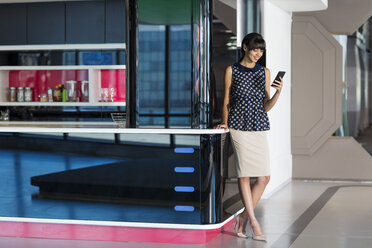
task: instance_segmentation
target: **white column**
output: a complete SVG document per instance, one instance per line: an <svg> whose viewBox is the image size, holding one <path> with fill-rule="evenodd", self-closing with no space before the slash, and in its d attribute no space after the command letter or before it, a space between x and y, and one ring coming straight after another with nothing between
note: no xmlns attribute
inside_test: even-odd
<svg viewBox="0 0 372 248"><path fill-rule="evenodd" d="M285 70L286 74L283 80L284 86L279 99L275 106L269 113L271 129L268 136L269 140L271 171L271 179L263 197L268 197L291 179L292 173L291 138L291 21L292 13L284 10L279 7L272 2L267 0L261 0L262 14L262 18L263 36L266 42L266 64L271 72L271 81L279 70ZM271 88L271 95L275 94L275 89Z"/></svg>

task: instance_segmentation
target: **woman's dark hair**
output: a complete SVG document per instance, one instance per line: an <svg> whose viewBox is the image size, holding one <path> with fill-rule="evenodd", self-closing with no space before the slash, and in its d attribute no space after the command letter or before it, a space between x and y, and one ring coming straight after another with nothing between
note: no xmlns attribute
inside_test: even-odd
<svg viewBox="0 0 372 248"><path fill-rule="evenodd" d="M260 49L264 51L265 51L266 47L266 43L262 36L260 34L256 33L252 33L248 34L243 38L241 46L242 57L241 57L240 61L244 58L245 52L243 48L243 45L247 45L246 46L249 52L249 50Z"/></svg>

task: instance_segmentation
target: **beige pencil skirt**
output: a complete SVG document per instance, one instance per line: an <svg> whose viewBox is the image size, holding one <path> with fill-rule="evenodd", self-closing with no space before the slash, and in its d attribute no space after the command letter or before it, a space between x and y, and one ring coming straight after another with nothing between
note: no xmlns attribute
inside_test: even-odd
<svg viewBox="0 0 372 248"><path fill-rule="evenodd" d="M230 128L230 133L233 147L234 151L235 164L238 177L250 177L269 176L270 174L269 151L267 137L267 131L243 131L235 130Z"/></svg>

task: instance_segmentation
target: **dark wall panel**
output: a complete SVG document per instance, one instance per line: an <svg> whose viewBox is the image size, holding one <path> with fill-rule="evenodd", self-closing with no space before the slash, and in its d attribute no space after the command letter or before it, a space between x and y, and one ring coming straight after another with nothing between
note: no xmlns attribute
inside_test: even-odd
<svg viewBox="0 0 372 248"><path fill-rule="evenodd" d="M0 45L42 44L54 44L95 43L124 43L126 38L126 7L125 0L96 0L92 1L74 1L72 2L66 1L43 3L0 4Z"/></svg>
<svg viewBox="0 0 372 248"><path fill-rule="evenodd" d="M125 0L107 0L106 3L106 42L109 43L123 43L125 42L126 30L126 9Z"/></svg>
<svg viewBox="0 0 372 248"><path fill-rule="evenodd" d="M27 43L26 26L26 4L0 4L0 45L18 45Z"/></svg>
<svg viewBox="0 0 372 248"><path fill-rule="evenodd" d="M28 33L28 44L65 44L65 4L62 2L58 2L56 3L36 3L28 5L28 20L27 25Z"/></svg>
<svg viewBox="0 0 372 248"><path fill-rule="evenodd" d="M98 1L86 2L66 2L66 43L104 43L105 31L105 1Z"/></svg>

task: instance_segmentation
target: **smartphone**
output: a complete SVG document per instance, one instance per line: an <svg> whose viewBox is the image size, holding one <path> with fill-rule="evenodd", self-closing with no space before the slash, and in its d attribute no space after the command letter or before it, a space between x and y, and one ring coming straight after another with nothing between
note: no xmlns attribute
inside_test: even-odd
<svg viewBox="0 0 372 248"><path fill-rule="evenodd" d="M279 71L274 80L274 81L273 81L271 86L273 87L276 85L272 85L275 83L275 80L278 80L279 81L281 76L281 78L283 78L286 72L284 71Z"/></svg>

